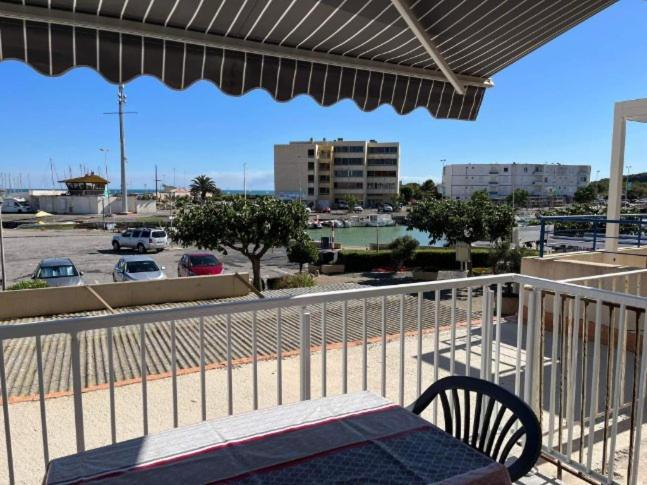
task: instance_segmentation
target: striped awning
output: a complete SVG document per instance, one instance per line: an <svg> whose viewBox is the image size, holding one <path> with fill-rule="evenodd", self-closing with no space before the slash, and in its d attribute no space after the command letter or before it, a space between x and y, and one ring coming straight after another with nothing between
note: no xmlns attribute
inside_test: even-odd
<svg viewBox="0 0 647 485"><path fill-rule="evenodd" d="M125 83L143 74L155 76L171 88L184 89L200 79L210 80L228 94L239 95L261 87L277 100L285 101L305 93L326 107L342 99L353 99L360 109L369 111L388 103L402 115L423 106L436 118L475 120L492 75L616 1L612 0L187 0L0 0L0 60L19 59L46 75L59 75L78 65L95 69L112 83Z"/></svg>

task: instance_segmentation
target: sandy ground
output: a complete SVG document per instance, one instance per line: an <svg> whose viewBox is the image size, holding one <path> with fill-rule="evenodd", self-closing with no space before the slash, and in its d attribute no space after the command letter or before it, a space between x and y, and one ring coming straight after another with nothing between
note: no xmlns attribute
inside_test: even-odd
<svg viewBox="0 0 647 485"><path fill-rule="evenodd" d="M39 403L34 401L10 405L10 418L17 483L36 483L42 480L44 465ZM76 452L72 397L47 399L46 405L50 459ZM83 398L86 449L110 444L109 394L107 390L84 393ZM143 432L141 384L137 383L116 388L116 417L118 441L141 436ZM168 378L148 381L148 407L149 433L173 428L172 402L172 380ZM200 381L198 372L178 377L178 417L180 426L200 422ZM206 374L207 404L207 419L227 415L226 369L209 370ZM233 369L233 413L239 413L253 409L252 365L243 365ZM259 408L277 405L277 389L276 360L267 360L258 363L258 390ZM417 337L408 337L404 343L404 385L403 404L409 404L417 395ZM399 403L399 390L400 340L387 343L386 376L386 397ZM299 358L283 359L283 403L293 402L299 399ZM336 349L327 351L327 393L331 395L342 392L342 350ZM348 351L348 392L359 391L362 387L362 346L351 346ZM375 344L368 347L368 389L379 394L381 387L381 345ZM422 376L423 389L434 380L434 335L428 334L423 337ZM516 351L512 346L505 344L499 359L502 384L507 385L513 380ZM626 467L628 431L621 425L616 454L615 467L620 474L615 478L622 482ZM322 395L321 353L312 353L312 398ZM525 480L525 483L555 483L556 469L552 464L540 465L538 474ZM441 333L439 376L448 375L449 333ZM480 366L480 352L475 340L469 364L472 373L477 373ZM466 357L463 345L458 345L456 353L456 373L464 372ZM7 483L4 440L0 440L0 482ZM596 452L593 463L595 467L599 467L601 444L596 440ZM571 483L580 482L564 473L564 482ZM460 330L457 335L457 342L465 342L464 334ZM647 450L647 432L643 432L643 450ZM647 480L647 474L643 471L638 483ZM546 430L547 417L544 411L543 425ZM430 412L424 415L429 419L433 418ZM647 463L643 452L641 462Z"/></svg>

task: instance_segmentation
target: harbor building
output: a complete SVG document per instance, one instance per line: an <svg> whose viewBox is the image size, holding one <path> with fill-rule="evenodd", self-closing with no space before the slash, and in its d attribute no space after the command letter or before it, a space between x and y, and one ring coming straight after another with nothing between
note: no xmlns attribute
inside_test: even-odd
<svg viewBox="0 0 647 485"><path fill-rule="evenodd" d="M527 191L531 199L540 200L555 198L570 200L578 188L588 185L590 181L591 165L569 165L557 163L543 164L512 163L508 164L488 164L470 163L468 164L451 164L443 167L442 192L445 197L456 199L468 199L474 192L486 191L492 199L504 199L514 191L519 189Z"/></svg>
<svg viewBox="0 0 647 485"><path fill-rule="evenodd" d="M398 142L379 142L375 140L355 141L347 141L342 138L324 140L293 141L288 144L278 144L274 146L274 173L275 191L280 198L298 198L313 207L322 208L331 207L350 196L357 198L364 207L373 207L386 202L390 202L399 195L399 184L400 148Z"/></svg>

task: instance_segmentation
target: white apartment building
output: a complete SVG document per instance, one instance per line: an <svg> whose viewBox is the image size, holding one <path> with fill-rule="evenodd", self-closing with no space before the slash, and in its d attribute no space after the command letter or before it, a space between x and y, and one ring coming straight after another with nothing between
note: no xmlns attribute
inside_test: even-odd
<svg viewBox="0 0 647 485"><path fill-rule="evenodd" d="M514 190L521 189L527 191L531 198L542 199L554 197L569 199L579 187L586 186L590 181L591 167L587 165L566 165L557 163L541 164L512 163L510 164L455 164L447 165L443 168L442 191L445 197L457 199L468 199L474 192L486 190L492 199L499 199L506 198Z"/></svg>
<svg viewBox="0 0 647 485"><path fill-rule="evenodd" d="M335 140L307 141L295 141L288 144L278 144L274 146L274 170L275 192L279 198L299 198L314 207L322 208L330 207L351 195L358 199L364 207L372 207L391 200L399 194L399 143L395 142L380 143L374 140L364 141L347 141L340 138Z"/></svg>

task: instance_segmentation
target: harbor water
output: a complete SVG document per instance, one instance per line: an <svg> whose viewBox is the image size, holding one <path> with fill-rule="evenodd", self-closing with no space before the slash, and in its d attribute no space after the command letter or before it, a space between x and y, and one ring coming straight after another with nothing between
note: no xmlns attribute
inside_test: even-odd
<svg viewBox="0 0 647 485"><path fill-rule="evenodd" d="M406 226L398 225L393 226L379 227L353 227L335 228L335 241L345 246L360 247L367 247L371 244L377 244L384 245L388 244L395 239L402 236L409 235L418 241L421 246L430 246L428 234L418 230L407 231ZM331 237L332 231L330 227L325 227L321 229L308 229L307 232L313 240L318 241L322 237ZM438 241L432 246L442 247L444 242Z"/></svg>

